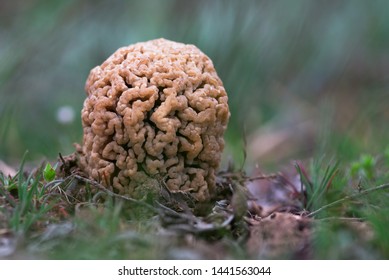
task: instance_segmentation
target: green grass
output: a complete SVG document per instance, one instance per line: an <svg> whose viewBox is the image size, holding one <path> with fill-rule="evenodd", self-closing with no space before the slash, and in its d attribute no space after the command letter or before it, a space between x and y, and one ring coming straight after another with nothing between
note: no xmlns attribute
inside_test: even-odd
<svg viewBox="0 0 389 280"><path fill-rule="evenodd" d="M147 202L148 208L144 203L121 197L94 187L91 181L76 176L44 178L52 168L48 163L26 175L23 160L18 173L14 178L0 174L0 198L3 202L1 208L3 224L2 230L17 241L18 245L12 255L19 255L37 258L64 259L160 259L181 257L186 258L212 258L216 256L207 252L206 247L218 246L223 248L223 258L250 258L246 251L244 234L245 228L243 220L237 221L235 226L222 228L227 212L216 212L209 210L195 218L168 208L160 208L158 204ZM313 234L309 258L328 259L384 259L389 257L388 216L387 200L389 196L387 183L382 189L375 189L378 183L388 182L389 177L387 161L375 162L373 170L367 169L374 173L373 180L370 173L362 172L354 172L356 162L344 163L321 159L312 161L308 168L304 169L299 165L295 165L301 177L301 183L306 189L304 197L300 198L304 205L302 215L313 216ZM195 227L193 223L197 218L208 222L215 227L211 231ZM228 177L229 183L238 186L243 182L240 171L232 171L235 177ZM364 155L357 162L365 163L367 158L376 158L370 155ZM188 242L188 236L197 241Z"/></svg>
<svg viewBox="0 0 389 280"><path fill-rule="evenodd" d="M336 189L336 196L330 194L326 195L326 200L324 204L321 202L317 207L319 215L315 214L319 223L314 241L316 258L324 259L387 259L388 255L388 249L387 245L388 239L386 234L389 229L387 221L388 211L387 200L389 196L389 186L388 181L389 171L389 166L386 161L378 164L376 158L382 158L383 154L376 157L364 154L357 160L349 163L343 167L343 171L339 179L333 182L331 188ZM361 221L367 222L362 225Z"/></svg>
<svg viewBox="0 0 389 280"><path fill-rule="evenodd" d="M26 177L24 174L24 160L23 160L17 174L13 177L5 176L0 173L0 182L1 186L0 193L11 208L3 208L5 217L9 222L9 227L15 234L22 235L28 233L31 228L39 222L43 222L47 220L46 214L49 212L53 205L49 204L46 198L46 194L47 192L42 182L42 173L39 168L37 173L32 172Z"/></svg>

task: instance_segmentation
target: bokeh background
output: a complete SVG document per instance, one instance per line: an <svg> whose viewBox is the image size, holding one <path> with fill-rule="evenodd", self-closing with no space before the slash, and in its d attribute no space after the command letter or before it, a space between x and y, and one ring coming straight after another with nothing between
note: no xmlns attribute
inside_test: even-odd
<svg viewBox="0 0 389 280"><path fill-rule="evenodd" d="M231 118L226 137L225 160L231 158L239 165L247 154L246 166L262 165L270 167L294 159L303 159L325 154L342 159L354 159L362 153L380 153L387 147L389 111L389 1L365 1L361 0L339 1L280 0L270 1L195 1L173 0L112 1L92 0L86 1L66 0L0 0L0 159L17 164L27 149L31 160L55 159L60 151L64 155L74 151L73 142L81 142L82 136L80 113L85 96L84 85L90 69L100 64L119 47L160 37L186 43L195 44L212 59L229 95Z"/></svg>

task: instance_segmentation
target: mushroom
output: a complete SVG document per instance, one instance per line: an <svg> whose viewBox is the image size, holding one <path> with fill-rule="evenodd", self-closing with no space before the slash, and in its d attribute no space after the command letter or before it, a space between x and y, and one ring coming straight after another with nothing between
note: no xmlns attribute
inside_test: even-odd
<svg viewBox="0 0 389 280"><path fill-rule="evenodd" d="M194 45L187 45L163 39L157 39L120 48L101 65L91 70L85 88L87 95L82 111L83 143L79 148L80 167L89 177L100 182L107 187L113 187L114 192L136 198L137 189L147 177L159 176L165 180L166 185L170 192L181 192L190 193L198 201L208 201L216 194L215 171L219 166L224 145L223 135L230 116L226 91L214 68L212 61Z"/></svg>

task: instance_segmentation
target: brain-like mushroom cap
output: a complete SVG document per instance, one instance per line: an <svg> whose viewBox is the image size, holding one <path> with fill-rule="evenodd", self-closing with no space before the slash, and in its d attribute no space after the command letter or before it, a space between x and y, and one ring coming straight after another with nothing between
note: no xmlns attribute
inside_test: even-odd
<svg viewBox="0 0 389 280"><path fill-rule="evenodd" d="M145 178L159 174L165 179L166 185L171 192L181 191L192 193L197 200L202 201L210 199L215 192L215 170L219 165L224 144L223 135L230 116L225 89L214 68L212 61L196 47L163 39L157 39L120 48L101 65L92 69L86 83L87 96L82 110L83 142L80 152L80 166L89 176L107 186L112 186L116 192L134 197L137 189Z"/></svg>

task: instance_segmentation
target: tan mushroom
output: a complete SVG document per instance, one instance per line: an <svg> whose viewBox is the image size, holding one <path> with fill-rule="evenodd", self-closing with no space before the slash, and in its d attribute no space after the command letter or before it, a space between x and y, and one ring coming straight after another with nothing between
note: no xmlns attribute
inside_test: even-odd
<svg viewBox="0 0 389 280"><path fill-rule="evenodd" d="M112 186L117 193L133 196L143 180L147 177L158 175L166 180L166 185L171 192L190 192L197 201L208 201L215 193L215 171L219 165L224 145L223 135L230 115L227 102L228 98L222 83L215 70L212 61L196 47L163 39L157 39L120 48L101 65L92 69L86 83L87 96L82 110L83 142L79 152L81 168L92 178L99 181L106 186Z"/></svg>

